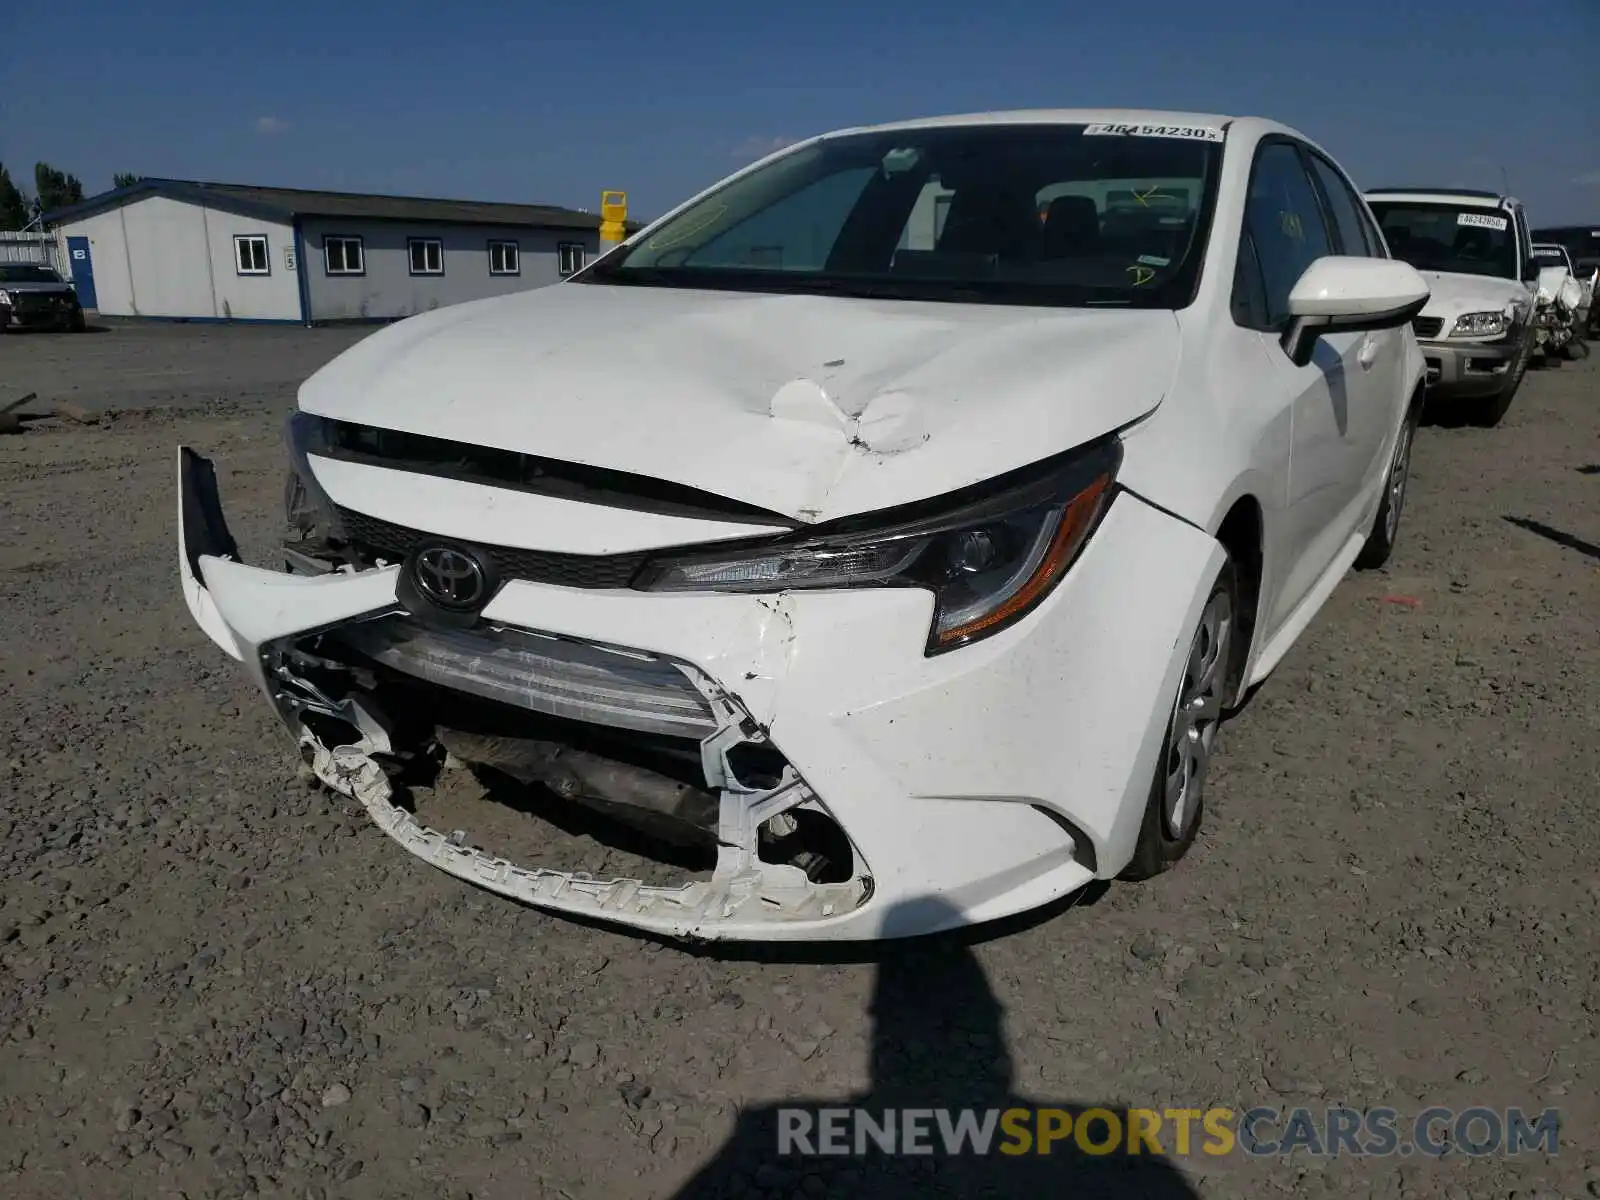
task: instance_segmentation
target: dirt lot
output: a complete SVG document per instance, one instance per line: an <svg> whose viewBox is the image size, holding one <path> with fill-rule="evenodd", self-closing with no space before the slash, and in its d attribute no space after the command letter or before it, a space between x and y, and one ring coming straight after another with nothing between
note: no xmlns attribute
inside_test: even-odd
<svg viewBox="0 0 1600 1200"><path fill-rule="evenodd" d="M5 1197L510 1197L918 1195L1540 1197L1600 1195L1600 824L1595 818L1600 653L1600 361L1533 374L1501 429L1423 429L1400 549L1387 572L1349 578L1283 666L1227 730L1205 832L1181 869L1152 883L1097 889L1076 904L1002 930L857 955L695 953L530 912L471 889L410 859L350 805L307 788L288 740L227 658L193 628L175 585L173 447L185 441L216 457L227 506L247 555L264 556L281 492L279 426L296 378L339 347L320 331L163 330L0 342L0 373L120 405L176 389L199 406L81 428L43 420L0 442L0 1188ZM772 1105L788 1100L889 1106L1004 1106L1016 1100L1069 1107L1393 1106L1406 1124L1429 1105L1562 1110L1560 1153L1379 1159L1181 1155L1163 1132L1168 1161L1087 1156L1062 1143L1050 1158L940 1165L931 1160L771 1162Z"/></svg>
<svg viewBox="0 0 1600 1200"><path fill-rule="evenodd" d="M367 325L306 329L295 326L238 327L182 323L143 324L114 318L98 318L84 334L23 333L7 335L0 345L0 406L13 394L36 393L37 399L18 410L25 413L48 413L60 401L98 410L113 406L192 406L220 400L255 405L292 404L295 389L309 374L372 330Z"/></svg>

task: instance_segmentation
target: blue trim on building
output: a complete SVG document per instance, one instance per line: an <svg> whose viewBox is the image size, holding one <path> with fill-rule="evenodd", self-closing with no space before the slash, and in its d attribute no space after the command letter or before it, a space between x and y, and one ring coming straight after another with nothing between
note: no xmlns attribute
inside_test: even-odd
<svg viewBox="0 0 1600 1200"><path fill-rule="evenodd" d="M133 315L119 315L114 318L117 322L140 323L150 322L219 325L258 325L297 326L303 324L298 318L241 318L208 316L204 317L172 316L135 314Z"/></svg>
<svg viewBox="0 0 1600 1200"><path fill-rule="evenodd" d="M305 254L305 238L300 219L296 217L292 222L293 239L295 250L298 289L300 308L300 322L309 327L312 323L312 312L310 298L308 266Z"/></svg>

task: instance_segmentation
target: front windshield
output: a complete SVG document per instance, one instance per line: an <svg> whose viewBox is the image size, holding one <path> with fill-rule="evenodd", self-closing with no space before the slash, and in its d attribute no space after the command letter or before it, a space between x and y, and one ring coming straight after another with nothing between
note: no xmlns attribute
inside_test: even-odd
<svg viewBox="0 0 1600 1200"><path fill-rule="evenodd" d="M61 277L51 268L43 265L20 263L0 263L0 283L62 283Z"/></svg>
<svg viewBox="0 0 1600 1200"><path fill-rule="evenodd" d="M718 189L661 225L646 238L601 259L580 280L597 283L772 291L824 292L930 300L987 301L1016 304L1181 307L1190 301L1202 257L1223 133L1210 127L1035 125L928 128L847 135L807 145Z"/></svg>
<svg viewBox="0 0 1600 1200"><path fill-rule="evenodd" d="M1420 270L1426 270L1513 279L1518 278L1516 230L1508 214L1499 209L1416 202L1370 201L1369 206L1378 220L1393 256Z"/></svg>

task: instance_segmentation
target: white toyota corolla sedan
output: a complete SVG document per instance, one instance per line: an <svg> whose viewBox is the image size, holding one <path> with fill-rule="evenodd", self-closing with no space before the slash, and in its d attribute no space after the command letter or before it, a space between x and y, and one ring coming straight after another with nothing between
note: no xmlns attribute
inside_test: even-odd
<svg viewBox="0 0 1600 1200"><path fill-rule="evenodd" d="M1408 324L1429 297L1419 273L1391 258L1358 189L1326 153L1296 131L1262 119L1135 111L1034 111L939 118L828 134L785 149L714 185L562 284L430 312L377 331L306 381L288 427L290 536L276 568L245 565L224 520L211 463L179 448L181 586L196 621L261 687L323 783L358 800L399 844L432 866L531 905L689 939L857 939L908 935L1019 913L1101 879L1150 877L1175 863L1196 840L1219 720L1278 663L1352 565L1382 564L1395 544L1425 368ZM511 862L465 832L434 831L402 801L407 778L428 776L446 756L544 789L542 803L587 807L657 845L699 846L707 869L668 880L594 876L561 861Z"/></svg>

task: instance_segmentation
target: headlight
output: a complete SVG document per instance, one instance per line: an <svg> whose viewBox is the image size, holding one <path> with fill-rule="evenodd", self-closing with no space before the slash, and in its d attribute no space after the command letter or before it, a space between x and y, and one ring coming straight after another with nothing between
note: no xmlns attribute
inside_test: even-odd
<svg viewBox="0 0 1600 1200"><path fill-rule="evenodd" d="M1458 317L1449 335L1453 337L1478 337L1497 336L1505 333L1509 327L1509 320L1504 312L1475 312L1464 314Z"/></svg>
<svg viewBox="0 0 1600 1200"><path fill-rule="evenodd" d="M651 591L771 593L789 590L911 586L930 590L936 599L927 650L932 655L995 633L1020 619L1039 604L1071 566L1109 502L1122 451L1119 442L1113 439L936 501L844 521L783 538L709 552L658 557L648 562L633 586Z"/></svg>

